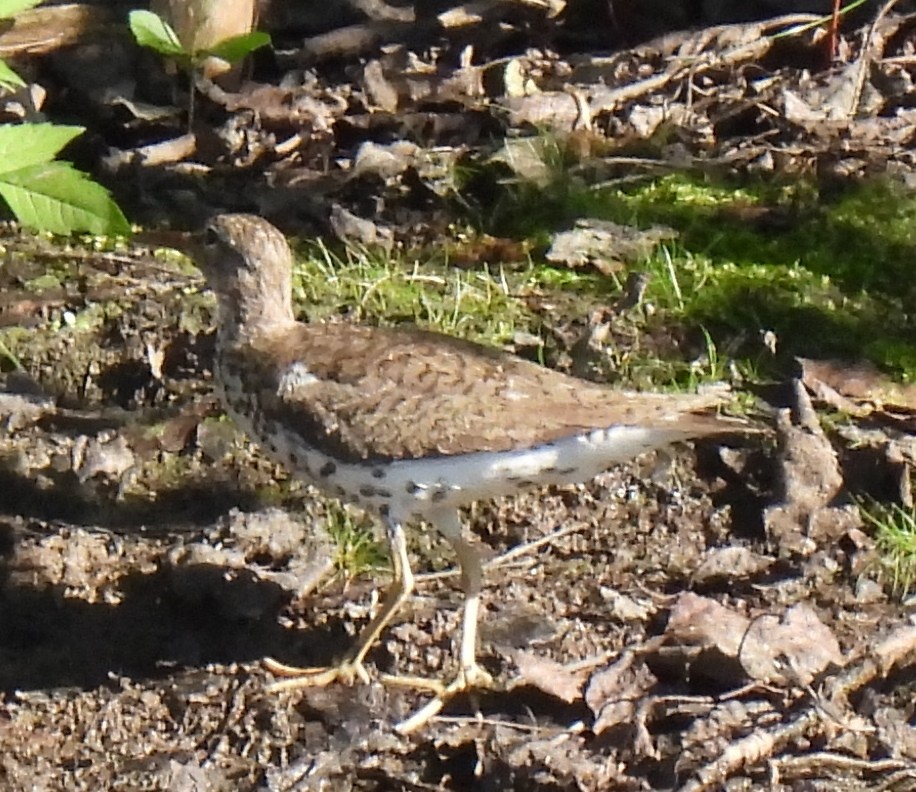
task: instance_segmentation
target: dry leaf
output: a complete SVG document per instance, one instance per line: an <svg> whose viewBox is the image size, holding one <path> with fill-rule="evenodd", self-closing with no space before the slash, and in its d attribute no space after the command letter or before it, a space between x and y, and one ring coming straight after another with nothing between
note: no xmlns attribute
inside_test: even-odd
<svg viewBox="0 0 916 792"><path fill-rule="evenodd" d="M582 688L588 672L571 672L560 663L532 652L524 651L512 652L512 657L518 669L521 681L567 703L571 703L582 698Z"/></svg>

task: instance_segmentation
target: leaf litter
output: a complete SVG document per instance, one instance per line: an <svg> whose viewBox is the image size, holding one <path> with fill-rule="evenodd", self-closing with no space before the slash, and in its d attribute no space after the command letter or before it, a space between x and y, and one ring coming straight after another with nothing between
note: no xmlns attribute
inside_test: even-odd
<svg viewBox="0 0 916 792"><path fill-rule="evenodd" d="M209 390L209 309L189 304L186 278L176 271L145 282L116 271L110 277L125 289L119 311L84 334L54 334L66 309L98 280L84 270L77 290L68 284L45 301L11 277L2 283L16 319L48 334L49 348L21 360L31 380L49 388L42 395L7 373L0 408L0 549L2 553L0 780L8 789L423 789L715 789L730 783L761 790L827 779L834 789L907 788L916 778L912 669L916 655L911 609L868 581L876 549L847 493L854 474L847 447L868 443L901 495L913 460L909 392L857 374L857 389L841 365L808 360L777 411L775 450L762 440L750 449L699 447L678 454L664 472L647 460L608 472L589 484L476 506L470 516L478 539L494 557L484 598L483 658L500 689L456 702L420 736L406 741L390 728L416 704L416 693L373 684L267 696L262 656L319 664L333 660L374 605L379 572L351 579L334 574L333 550L322 529L336 512L310 492L292 487L231 428L191 404ZM362 22L325 29L277 54L288 79L203 91L223 119L205 136L179 134L151 145L148 124L179 117L177 106L146 113L143 92L83 92L93 106L125 108L134 118L102 165L125 182L120 197L150 223L184 213L190 224L213 205L295 218L292 227L385 247L437 239L455 216L447 202L475 194L453 173L480 160L480 142L522 125L550 126L574 161L551 162L548 146L498 158L505 177L551 185L558 169L592 186L677 170L807 174L839 179L909 167L911 18L882 10L860 32L842 39L844 64L833 69L794 69L779 48L789 38L810 59L818 58L820 29L807 14L670 34L604 55L563 56L542 45L500 52L555 20L564 3L516 2L456 7L421 22L408 9L364 2ZM434 574L370 658L377 670L442 675L449 667L458 596L437 538L415 534L414 548ZM135 53L114 45L102 53L61 51L61 80L90 80L104 59L127 73ZM577 243L561 262L588 263L613 275L618 257ZM807 391L856 418L833 432L822 429ZM579 211L557 233L590 219Z"/></svg>

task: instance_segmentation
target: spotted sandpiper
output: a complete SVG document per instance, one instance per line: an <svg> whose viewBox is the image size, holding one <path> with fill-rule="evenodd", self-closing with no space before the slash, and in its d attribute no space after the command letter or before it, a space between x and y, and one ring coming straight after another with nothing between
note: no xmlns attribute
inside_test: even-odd
<svg viewBox="0 0 916 792"><path fill-rule="evenodd" d="M492 681L476 660L476 639L482 571L478 553L465 537L458 508L475 500L510 494L534 485L583 482L615 464L679 441L741 431L744 424L714 413L722 395L675 395L620 391L574 378L491 348L420 329L367 327L341 323L299 323L294 318L291 295L292 254L284 236L263 218L231 213L214 218L194 255L219 301L215 383L227 411L254 441L298 478L343 501L357 504L378 516L386 528L394 576L380 609L338 666L299 669L266 660L269 670L287 678L271 687L287 689L369 678L362 663L369 649L415 586L405 543L404 525L423 521L436 527L456 551L465 598L457 677L450 684L437 686L435 699L398 727L403 733L417 728L439 711L450 695Z"/></svg>

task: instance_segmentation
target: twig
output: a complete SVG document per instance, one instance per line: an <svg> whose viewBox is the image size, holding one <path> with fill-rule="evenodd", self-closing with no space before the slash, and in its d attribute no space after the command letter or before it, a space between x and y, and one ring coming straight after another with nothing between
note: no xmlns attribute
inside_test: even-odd
<svg viewBox="0 0 916 792"><path fill-rule="evenodd" d="M578 525L561 526L550 533L538 539L517 546L500 555L489 560L482 565L485 570L489 570L507 565L520 559L520 557L528 554L563 537L582 530L587 526ZM451 567L448 569L436 572L415 575L417 584L459 576L461 570L457 567Z"/></svg>

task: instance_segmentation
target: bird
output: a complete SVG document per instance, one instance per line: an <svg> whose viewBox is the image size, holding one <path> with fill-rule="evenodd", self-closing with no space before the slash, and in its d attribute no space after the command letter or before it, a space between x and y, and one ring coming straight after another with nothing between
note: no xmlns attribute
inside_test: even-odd
<svg viewBox="0 0 916 792"><path fill-rule="evenodd" d="M189 248L217 299L214 386L227 413L254 442L295 477L344 502L355 504L376 516L384 528L391 556L392 578L381 605L340 662L324 668L296 668L266 658L266 667L280 679L271 691L370 680L364 664L367 653L415 587L406 545L405 527L417 524L434 526L455 550L464 597L456 676L448 683L427 681L435 696L396 728L403 734L420 729L456 694L494 684L491 676L477 661L477 632L483 576L480 558L461 521L459 509L475 501L510 495L537 485L583 483L616 464L681 441L744 432L748 421L719 414L722 393L678 394L626 391L575 378L495 348L410 326L382 327L335 321L308 323L295 319L291 284L293 257L285 236L266 220L251 214L218 214Z"/></svg>

